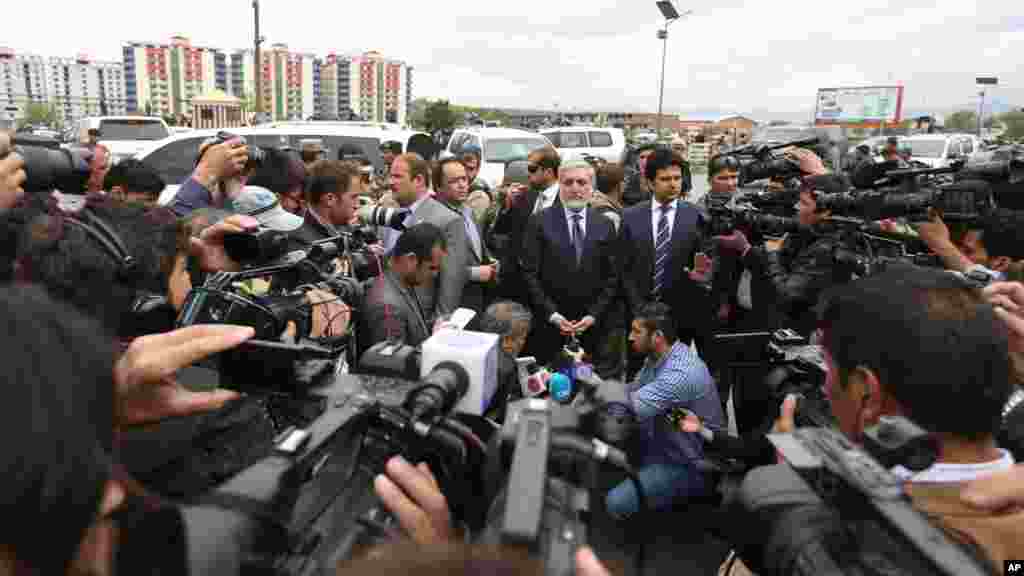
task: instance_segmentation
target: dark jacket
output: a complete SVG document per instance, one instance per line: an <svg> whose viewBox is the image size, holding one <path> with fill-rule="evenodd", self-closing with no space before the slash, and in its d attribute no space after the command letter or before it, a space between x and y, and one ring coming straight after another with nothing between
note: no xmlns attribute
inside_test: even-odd
<svg viewBox="0 0 1024 576"><path fill-rule="evenodd" d="M850 281L850 275L837 269L834 263L834 251L843 244L834 236L819 236L808 231L787 236L780 250L768 253L763 247L751 249L743 259L743 265L752 271L754 278L766 280L771 291L771 297L786 326L806 335L814 330L817 320L815 308L822 293L833 285Z"/></svg>
<svg viewBox="0 0 1024 576"><path fill-rule="evenodd" d="M504 205L504 196L499 194L499 200L495 202L496 210L492 225L487 232L487 243L500 262L500 277L498 291L500 297L517 301L525 304L529 302L527 294L528 289L523 278L520 266L524 245L524 233L541 190L530 190L507 210ZM561 205L560 198L556 195L552 207Z"/></svg>
<svg viewBox="0 0 1024 576"><path fill-rule="evenodd" d="M703 215L696 207L680 199L677 206L672 231L670 260L667 266L667 276L662 292L662 301L671 307L680 337L685 341L706 333L711 316L708 304L708 291L691 280L685 270L693 266L695 254L703 248ZM655 261L655 251L651 201L625 209L619 233L619 256L622 266L622 283L627 309L627 314L631 316L641 305L651 300Z"/></svg>
<svg viewBox="0 0 1024 576"><path fill-rule="evenodd" d="M361 317L360 336L361 352L379 342L391 340L399 341L412 346L418 346L431 335L431 331L415 293L402 285L398 277L390 270L386 270L372 281L365 295Z"/></svg>
<svg viewBox="0 0 1024 576"><path fill-rule="evenodd" d="M462 257L465 270L463 277L465 281L462 290L459 307L469 308L481 315L488 303L490 290L492 283L484 284L475 279L471 269L490 263L491 257L482 229L471 216L470 225L474 227L480 242L480 253L475 250L468 233L463 235L464 239L464 246L457 251ZM462 221L465 229L465 220L459 208L445 203L441 203ZM453 248L449 246L449 252Z"/></svg>
<svg viewBox="0 0 1024 576"><path fill-rule="evenodd" d="M528 223L524 240L524 251L521 265L535 313L539 314L538 322L547 322L551 315L557 312L573 322L590 314L600 323L616 291L618 276L615 260L615 233L612 224L593 209L588 207L586 217L585 244L581 264L577 264L564 207L556 205L533 216Z"/></svg>
<svg viewBox="0 0 1024 576"><path fill-rule="evenodd" d="M290 234L291 238L303 244L309 245L315 242L336 236L339 231L332 231L313 214L312 209L307 209L304 218L304 225L296 231Z"/></svg>

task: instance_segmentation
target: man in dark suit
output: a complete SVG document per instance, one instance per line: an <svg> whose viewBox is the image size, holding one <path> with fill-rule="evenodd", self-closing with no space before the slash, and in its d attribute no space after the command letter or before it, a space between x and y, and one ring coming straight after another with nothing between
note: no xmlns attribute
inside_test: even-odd
<svg viewBox="0 0 1024 576"><path fill-rule="evenodd" d="M490 289L497 277L497 264L492 262L480 229L473 216L472 209L464 204L469 194L469 182L467 172L462 163L456 157L450 157L434 164L432 178L437 199L462 220L465 230L463 245L449 245L450 260L455 264L462 262L465 269L463 277L467 280L463 287L460 306L474 310L478 315L482 314L488 303L488 297ZM475 326L477 321L476 317L471 326Z"/></svg>
<svg viewBox="0 0 1024 576"><path fill-rule="evenodd" d="M409 345L418 346L431 335L433 330L415 289L438 272L445 254L446 239L439 227L429 223L419 223L406 230L399 238L389 258L389 266L382 274L373 280L365 295L361 321L360 342L362 351L379 342L386 341L402 342Z"/></svg>
<svg viewBox="0 0 1024 576"><path fill-rule="evenodd" d="M548 362L561 350L565 337L573 335L580 337L584 350L593 354L595 366L600 366L601 323L617 289L618 273L615 263L615 230L610 221L588 206L593 190L593 168L583 160L564 163L559 170L559 191L561 205L548 208L530 218L524 237L524 251L521 264L534 312L539 318L530 348L541 362Z"/></svg>
<svg viewBox="0 0 1024 576"><path fill-rule="evenodd" d="M527 290L520 267L524 233L530 217L551 206L560 205L558 177L560 158L553 146L532 151L528 156L529 186L515 185L509 187L504 195L499 195L493 226L489 232L492 246L500 259L500 283L498 291L502 297L527 304Z"/></svg>
<svg viewBox="0 0 1024 576"><path fill-rule="evenodd" d="M687 343L697 339L699 353L710 328L709 295L703 284L709 279L711 262L701 251L703 240L703 215L695 206L680 199L686 162L670 149L659 148L646 160L644 176L653 192L652 200L627 208L624 213L619 236L619 257L622 263L623 290L629 314L633 313L645 302L653 301L666 303L672 310L680 341Z"/></svg>
<svg viewBox="0 0 1024 576"><path fill-rule="evenodd" d="M334 160L323 160L311 164L309 171L309 185L306 193L307 209L304 216L305 223L299 230L292 234L292 238L304 244L310 244L328 238L336 236L348 226L354 217L357 204L356 198L361 187L361 176L356 165Z"/></svg>

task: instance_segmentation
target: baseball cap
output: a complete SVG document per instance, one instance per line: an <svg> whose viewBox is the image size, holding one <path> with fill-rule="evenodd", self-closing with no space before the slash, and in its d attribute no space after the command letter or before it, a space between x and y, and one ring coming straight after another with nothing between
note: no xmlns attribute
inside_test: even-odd
<svg viewBox="0 0 1024 576"><path fill-rule="evenodd" d="M253 186L245 186L238 196L229 202L229 209L235 213L254 217L263 227L282 232L289 232L299 229L304 223L303 218L290 213L283 209L276 194L265 188Z"/></svg>

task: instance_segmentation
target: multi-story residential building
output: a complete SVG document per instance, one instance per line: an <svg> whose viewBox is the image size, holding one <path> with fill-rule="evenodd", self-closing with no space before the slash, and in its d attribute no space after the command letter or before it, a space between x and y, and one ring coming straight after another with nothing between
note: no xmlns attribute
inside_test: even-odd
<svg viewBox="0 0 1024 576"><path fill-rule="evenodd" d="M291 52L287 45L278 43L261 52L262 96L261 106L263 111L275 120L302 120L317 116L321 106L321 60L312 54ZM253 50L237 50L231 54L229 78L230 93L255 106L256 93Z"/></svg>
<svg viewBox="0 0 1024 576"><path fill-rule="evenodd" d="M120 63L93 61L85 54L67 58L52 57L48 59L38 55L18 54L9 49L0 49L0 107L15 112L15 116L22 116L28 103L48 103L55 106L60 120L70 122L89 115L116 115L125 113L125 92L123 72Z"/></svg>
<svg viewBox="0 0 1024 576"><path fill-rule="evenodd" d="M401 61L384 58L380 53L372 51L357 55L345 55L331 54L325 59L321 74L321 115L328 119L347 119L353 116L369 121L405 123L412 100L412 69Z"/></svg>
<svg viewBox="0 0 1024 576"><path fill-rule="evenodd" d="M217 89L228 91L227 57L220 51L212 48L193 46L187 37L174 36L169 44L134 42L123 45L123 63L126 82L127 111L158 115L186 115L191 112L191 99Z"/></svg>

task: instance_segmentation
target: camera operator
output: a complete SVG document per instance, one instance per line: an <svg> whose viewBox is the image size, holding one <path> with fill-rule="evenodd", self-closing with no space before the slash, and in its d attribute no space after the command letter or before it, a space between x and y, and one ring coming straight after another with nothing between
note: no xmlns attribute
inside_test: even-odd
<svg viewBox="0 0 1024 576"><path fill-rule="evenodd" d="M306 175L306 168L297 155L290 150L274 148L263 148L264 158L255 167L245 182L246 186L262 187L274 193L280 198L281 206L289 213L300 216L304 214L306 207L306 200L304 195Z"/></svg>
<svg viewBox="0 0 1024 576"><path fill-rule="evenodd" d="M933 253L941 257L944 264L948 269L966 274L981 273L995 281L1005 281L1011 265L1015 262L1024 260L1024 212L1000 210L982 217L980 221L969 224L958 246L952 241L949 229L938 213L932 212L930 221L917 224L918 234Z"/></svg>
<svg viewBox="0 0 1024 576"><path fill-rule="evenodd" d="M191 176L182 183L169 207L179 216L184 216L194 210L205 207L214 207L223 208L228 197L236 193L241 185L240 178L248 161L248 149L243 138L237 138L227 142L222 142L212 139L203 142L199 149L199 160Z"/></svg>
<svg viewBox="0 0 1024 576"><path fill-rule="evenodd" d="M998 566L1005 560L1019 556L1024 538L1024 510L985 514L969 508L960 500L960 491L967 482L1013 468L1013 457L996 445L995 436L1001 424L1001 412L1010 395L1013 384L1006 328L980 291L945 271L917 267L890 270L837 288L824 305L821 318L828 371L825 387L841 432L859 443L865 430L887 415L904 416L934 436L938 443L938 462L917 474L897 465L891 472L907 482L905 488L915 507L940 523L955 539L981 547ZM740 549L745 561L755 561L764 542L762 532L743 535L750 540ZM784 517L787 512L780 508L774 518ZM783 527L768 524L763 527L774 531Z"/></svg>
<svg viewBox="0 0 1024 576"><path fill-rule="evenodd" d="M308 204L304 217L304 224L293 236L299 241L309 244L327 238L337 236L340 231L346 230L355 216L357 205L357 194L361 187L361 176L355 164L334 160L322 160L314 163L309 167L309 181L306 196Z"/></svg>
<svg viewBox="0 0 1024 576"><path fill-rule="evenodd" d="M743 231L736 231L729 236L715 238L721 252L736 254L744 270L750 270L754 283L763 281L770 289L765 306L775 305L778 312L784 316L784 324L807 336L813 329L815 322L814 308L820 294L830 286L850 279L838 274L833 263L833 251L842 244L835 236L815 234L813 227L830 216L829 211L818 211L814 188L831 185L831 174L807 177L799 195L798 218L804 229L800 233L787 235L780 249L776 251L769 251L764 247L752 247ZM814 153L804 150L804 156Z"/></svg>
<svg viewBox="0 0 1024 576"><path fill-rule="evenodd" d="M440 271L447 244L444 233L435 225L424 222L408 228L398 239L389 257L389 266L381 275L375 278L366 292L360 329L360 343L365 349L383 341L398 342L417 347L432 334L432 330L428 323L427 313L415 289Z"/></svg>
<svg viewBox="0 0 1024 576"><path fill-rule="evenodd" d="M17 154L11 153L11 145L10 138L6 133L0 132L0 214L9 209L17 203L24 194L23 186L27 177L25 172L23 159Z"/></svg>

